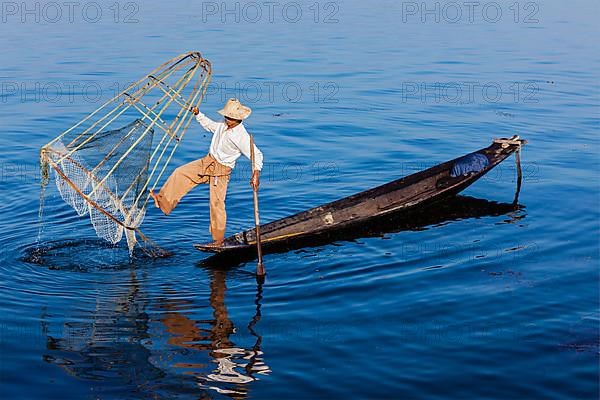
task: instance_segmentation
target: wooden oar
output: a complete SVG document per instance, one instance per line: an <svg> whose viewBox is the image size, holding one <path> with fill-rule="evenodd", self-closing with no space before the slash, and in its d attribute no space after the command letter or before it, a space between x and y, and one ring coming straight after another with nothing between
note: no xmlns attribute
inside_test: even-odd
<svg viewBox="0 0 600 400"><path fill-rule="evenodd" d="M260 231L260 223L258 201L258 189L253 187L254 206L254 210L256 237L257 250L258 256L258 261L256 269L256 274L261 277L266 274L262 260L262 253ZM252 170L252 174L254 174L255 160L254 144L253 135L250 135L250 145Z"/></svg>

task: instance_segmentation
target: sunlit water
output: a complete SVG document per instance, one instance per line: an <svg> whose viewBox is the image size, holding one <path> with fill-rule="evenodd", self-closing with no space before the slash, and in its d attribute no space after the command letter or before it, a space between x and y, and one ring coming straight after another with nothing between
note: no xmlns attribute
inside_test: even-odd
<svg viewBox="0 0 600 400"><path fill-rule="evenodd" d="M467 8L455 24L455 14L440 3L440 16L424 14L420 3L350 1L300 4L302 14L297 22L292 9L276 8L271 21L268 8L260 2L261 18L242 3L229 16L219 3L165 2L122 3L101 5L103 16L93 24L93 10L75 9L71 24L67 8L55 23L55 14L41 5L39 22L19 9L3 14L0 112L2 149L0 303L0 391L4 398L438 398L598 398L599 90L598 5L591 1L500 4L502 19L493 23L493 10L476 9L471 22ZM87 219L79 218L49 186L39 243L39 148L108 99L114 92L174 55L197 49L214 64L214 82L202 107L211 117L228 97L237 96L254 108L248 125L267 158L260 191L262 220L269 221L380 184L488 145L492 138L520 134L531 142L522 150L524 182L517 211L470 211L457 216L450 211L426 225L387 230L371 236L264 257L268 275L264 285L256 284L253 262L217 268L191 245L209 240L206 188L198 188L167 218L150 209L143 227L148 236L175 254L169 258L153 260L98 241ZM247 161L240 161L228 193L229 234L249 227L254 223ZM515 185L515 163L510 159L464 193L475 198L511 203ZM195 125L174 158L173 166L204 156L210 138Z"/></svg>

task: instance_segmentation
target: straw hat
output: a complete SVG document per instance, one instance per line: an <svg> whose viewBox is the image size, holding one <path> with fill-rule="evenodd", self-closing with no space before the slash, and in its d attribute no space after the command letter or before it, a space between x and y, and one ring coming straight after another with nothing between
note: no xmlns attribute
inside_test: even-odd
<svg viewBox="0 0 600 400"><path fill-rule="evenodd" d="M247 118L251 114L251 110L249 107L242 105L238 99L230 98L226 103L223 109L219 110L218 113L226 117L238 120L242 120Z"/></svg>

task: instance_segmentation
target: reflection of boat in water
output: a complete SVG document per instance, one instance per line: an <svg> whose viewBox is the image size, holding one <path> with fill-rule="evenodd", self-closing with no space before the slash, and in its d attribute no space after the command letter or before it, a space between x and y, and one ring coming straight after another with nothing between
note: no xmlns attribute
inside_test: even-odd
<svg viewBox="0 0 600 400"><path fill-rule="evenodd" d="M299 243L293 242L285 243L269 248L269 252L285 252L305 247L315 247L338 241L350 241L360 238L382 236L389 233L424 230L428 227L465 219L507 215L507 223L516 222L525 217L525 207L516 203L501 203L467 196L457 195L432 204L382 218L372 220L368 223L332 232L328 231L310 238ZM215 254L201 262L205 266L220 266L230 264L234 264L251 260L255 257L255 252L229 254L228 252Z"/></svg>
<svg viewBox="0 0 600 400"><path fill-rule="evenodd" d="M227 271L210 271L210 296L208 300L212 314L208 319L193 319L191 314L205 311L207 306L181 300L179 293L166 292L155 305L148 300L141 289L133 270L129 284L120 287L126 288L116 297L98 295L92 315L65 322L60 330L47 335L45 361L60 366L70 375L87 381L94 393L105 393L120 399L135 394L134 398L187 398L206 398L213 391L238 399L246 397L250 389L249 384L270 371L264 362L261 347L262 337L253 329L260 319L260 303L263 288L258 284L255 300L255 314L245 330L237 330L229 316L225 302Z"/></svg>

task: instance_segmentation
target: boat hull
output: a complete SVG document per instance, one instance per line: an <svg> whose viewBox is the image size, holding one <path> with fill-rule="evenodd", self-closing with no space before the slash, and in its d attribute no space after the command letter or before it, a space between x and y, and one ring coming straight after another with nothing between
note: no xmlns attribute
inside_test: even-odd
<svg viewBox="0 0 600 400"><path fill-rule="evenodd" d="M524 144L524 140L512 138L504 141L493 142L490 146L372 189L265 224L260 227L263 252L267 253L309 242L313 239L322 240L323 237L332 236L341 231L352 229L400 214L410 212L417 208L425 207L456 195L474 183L515 152ZM226 238L222 247L215 248L199 244L194 245L198 250L215 253L256 253L255 229L250 229ZM464 176L451 177L452 166L460 159L475 153L485 154L490 163L481 171Z"/></svg>

